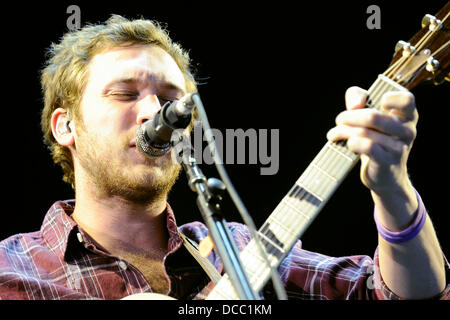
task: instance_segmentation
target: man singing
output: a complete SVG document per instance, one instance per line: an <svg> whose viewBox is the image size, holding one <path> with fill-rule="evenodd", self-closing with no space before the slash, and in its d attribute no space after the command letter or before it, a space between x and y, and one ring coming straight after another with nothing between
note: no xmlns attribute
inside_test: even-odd
<svg viewBox="0 0 450 320"><path fill-rule="evenodd" d="M41 229L34 232L11 236L0 243L0 299L118 299L144 292L160 293L178 299L204 299L214 286L207 274L186 249L178 232L199 243L209 232L201 222L194 222L178 227L167 197L180 172L180 164L175 162L170 153L161 157L145 156L137 150L135 139L137 129L146 121L152 119L164 103L182 98L185 94L196 92L196 82L190 71L188 54L155 22L147 20L129 20L115 15L103 24L92 25L65 34L60 43L51 46L41 79L45 103L42 113L42 129L54 161L62 167L65 181L73 186L76 200L56 201L46 214ZM279 271L289 299L446 299L450 297L446 276L445 260L423 202L408 178L406 162L416 134L417 113L413 95L408 92L389 93L383 97L381 112L365 108L366 91L353 86L346 93L347 110L338 115L335 128L329 131L327 138L332 141L346 139L349 150L362 155L361 180L370 190L374 202L380 235L378 248L373 259L367 256L331 257L303 250L299 241L280 265ZM243 249L250 239L248 229L240 223L230 223L230 228L239 250ZM214 250L207 258L220 273L224 267ZM394 231L409 235L393 239ZM264 292L267 299L273 298L268 287Z"/></svg>

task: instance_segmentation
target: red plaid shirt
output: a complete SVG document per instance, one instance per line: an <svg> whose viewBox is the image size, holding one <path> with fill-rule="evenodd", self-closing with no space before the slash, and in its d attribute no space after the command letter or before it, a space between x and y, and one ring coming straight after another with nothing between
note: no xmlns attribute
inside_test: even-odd
<svg viewBox="0 0 450 320"><path fill-rule="evenodd" d="M74 209L75 201L59 201L52 206L46 215L40 230L35 232L15 235L0 242L0 299L119 299L129 295L144 292L152 292L152 288L139 270L127 262L111 255L83 231L70 216ZM299 241L280 265L279 271L290 299L398 299L384 284L379 274L377 252L374 260L367 256L355 256L335 258L303 250ZM178 234L176 222L172 211L168 204L167 209L167 226L170 237L168 246L169 252L164 261L167 275L170 282L170 296L180 299L203 299L213 286L206 274L184 247ZM201 223L195 222L181 226L180 230L187 236L198 243L207 235L207 228ZM250 239L249 231L242 224L230 223L230 228L239 250L243 249ZM218 270L222 273L222 263L214 251L208 258ZM275 298L269 284L264 291L265 298ZM450 285L438 298L445 299L450 298Z"/></svg>

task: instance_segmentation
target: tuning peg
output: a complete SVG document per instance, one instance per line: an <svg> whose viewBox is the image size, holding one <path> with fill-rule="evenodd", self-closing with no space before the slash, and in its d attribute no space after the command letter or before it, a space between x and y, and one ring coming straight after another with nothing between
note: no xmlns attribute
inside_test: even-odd
<svg viewBox="0 0 450 320"><path fill-rule="evenodd" d="M400 52L398 51L402 50L402 55L404 56L408 56L412 53L414 53L416 49L415 48L414 46L410 45L410 43L401 40L399 41L398 41L395 47L395 53Z"/></svg>
<svg viewBox="0 0 450 320"><path fill-rule="evenodd" d="M426 70L433 73L438 69L440 65L438 60L437 60L432 57L431 57L427 59L426 66Z"/></svg>
<svg viewBox="0 0 450 320"><path fill-rule="evenodd" d="M433 16L429 14L426 14L422 20L422 28L428 27L430 31L434 31L437 30L442 27L442 21Z"/></svg>

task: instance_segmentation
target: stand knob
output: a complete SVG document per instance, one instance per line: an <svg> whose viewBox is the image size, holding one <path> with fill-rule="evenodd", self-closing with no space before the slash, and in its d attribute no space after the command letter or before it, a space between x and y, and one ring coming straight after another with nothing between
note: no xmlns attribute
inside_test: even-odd
<svg viewBox="0 0 450 320"><path fill-rule="evenodd" d="M207 181L208 190L210 191L211 195L212 196L221 200L223 195L225 194L226 188L225 184L220 180L216 178L209 178Z"/></svg>

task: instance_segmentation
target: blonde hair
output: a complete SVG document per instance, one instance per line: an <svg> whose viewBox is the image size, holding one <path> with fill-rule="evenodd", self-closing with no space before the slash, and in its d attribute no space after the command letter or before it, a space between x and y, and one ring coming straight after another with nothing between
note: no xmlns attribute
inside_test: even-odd
<svg viewBox="0 0 450 320"><path fill-rule="evenodd" d="M156 21L141 19L129 20L119 15L113 15L103 24L89 24L81 29L68 32L61 39L59 44L52 43L47 52L47 60L41 73L41 83L44 101L44 105L41 116L41 126L44 137L44 143L49 147L54 162L62 167L63 173L63 180L75 187L74 172L72 156L69 149L58 144L53 136L51 126L51 119L53 111L59 107L63 108L75 118L80 118L79 107L84 87L88 78L88 65L95 54L105 51L114 47L121 47L139 44L156 44L172 56L185 77L187 93L196 92L196 83L190 69L190 59L187 52L178 44L172 41L167 31Z"/></svg>

